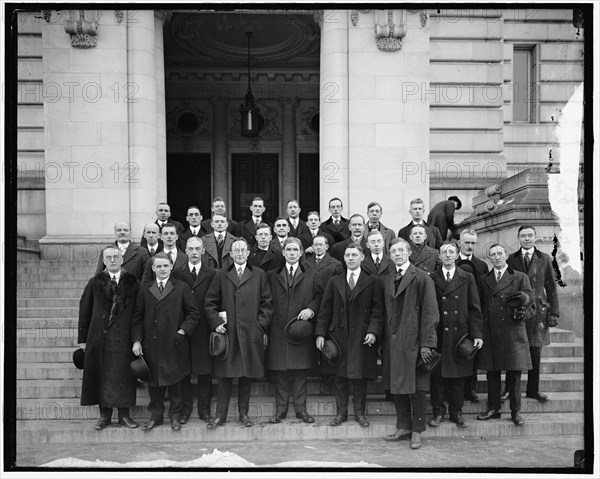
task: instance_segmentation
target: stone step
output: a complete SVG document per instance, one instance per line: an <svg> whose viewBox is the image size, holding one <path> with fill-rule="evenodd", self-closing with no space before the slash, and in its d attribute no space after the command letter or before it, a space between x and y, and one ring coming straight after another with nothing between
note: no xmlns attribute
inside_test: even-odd
<svg viewBox="0 0 600 479"><path fill-rule="evenodd" d="M18 331L22 329L31 331L41 329L59 329L78 328L78 320L76 317L72 318L61 318L41 317L39 318L17 318L17 335L19 335Z"/></svg>
<svg viewBox="0 0 600 479"><path fill-rule="evenodd" d="M78 332L77 328L44 328L32 327L30 328L17 328L16 335L18 348L34 348L69 347L73 349L79 348L77 340Z"/></svg>
<svg viewBox="0 0 600 479"><path fill-rule="evenodd" d="M90 278L94 273L97 266L97 262L89 262L69 263L39 264L27 262L17 264L17 274L55 273L85 273L90 275Z"/></svg>
<svg viewBox="0 0 600 479"><path fill-rule="evenodd" d="M576 339L575 332L573 331L566 330L555 328L549 328L550 334L549 333L551 343L567 343L574 342Z"/></svg>
<svg viewBox="0 0 600 479"><path fill-rule="evenodd" d="M44 380L40 379L17 379L17 398L26 398L57 397L74 398L80 395L81 384L79 380L73 379ZM584 375L580 373L563 374L540 374L540 391L547 392L558 392L583 391L584 385ZM333 388L325 382L317 380L310 380L307 385L307 391L309 395L322 394L333 394ZM269 381L257 381L252 384L252 396L270 396L274 394L274 386ZM369 381L367 389L369 394L384 394L383 384L380 379L373 381ZM484 375L480 375L476 392L481 393L487 392L487 382ZM524 374L522 378L521 389L525 391L528 376ZM233 393L237 395L237 388L235 384Z"/></svg>
<svg viewBox="0 0 600 479"><path fill-rule="evenodd" d="M584 357L575 357L571 358L567 357L542 357L541 362L541 373L545 374L556 373L584 373Z"/></svg>
<svg viewBox="0 0 600 479"><path fill-rule="evenodd" d="M41 289L49 287L53 289L79 289L81 295L86 284L89 279L72 280L63 278L63 279L51 281L29 280L25 280L17 279L17 290L26 289Z"/></svg>
<svg viewBox="0 0 600 479"><path fill-rule="evenodd" d="M25 287L25 288L17 288L17 298L77 298L77 299L81 298L83 292L83 288L71 288L55 289L51 288L47 289L33 289Z"/></svg>
<svg viewBox="0 0 600 479"><path fill-rule="evenodd" d="M17 409L17 420L24 420L97 420L99 416L98 406L81 406L78 398L27 398L18 400ZM533 399L523 397L521 411L524 417L539 413L561 413L584 412L584 403L583 392L555 392L547 394L551 399L543 404ZM334 395L312 396L307 397L307 412L316 417L332 416L335 411L335 399ZM392 402L388 401L383 397L369 396L367 400L366 411L367 416L391 416L395 414L395 408ZM253 416L270 417L275 413L275 401L274 396L265 396L261 397L251 397L250 408ZM145 385L137 393L137 405L130 410L132 417L137 420L145 420L148 416L147 406L149 401ZM484 396L478 403L465 402L463 408L463 414L480 414L485 408ZM237 399L233 396L230 403L228 418L235 418L237 411ZM293 404L289 404L288 419L292 420L295 416ZM191 422L199 422L195 403ZM212 412L216 410L216 387L213 392ZM505 402L502 409L503 413L509 414L509 404ZM351 400L349 410L349 416L353 417L354 412ZM428 395L427 401L429 413L432 413ZM165 412L165 418L169 417Z"/></svg>
<svg viewBox="0 0 600 479"><path fill-rule="evenodd" d="M34 273L17 273L17 281L39 281L50 282L68 280L79 280L87 282L91 277L91 273L77 271L59 272L54 272L41 271Z"/></svg>
<svg viewBox="0 0 600 479"><path fill-rule="evenodd" d="M584 347L582 338L577 338L572 342L565 342L561 343L559 342L553 343L543 348L542 353L544 357L580 357L584 356Z"/></svg>
<svg viewBox="0 0 600 479"><path fill-rule="evenodd" d="M239 441L282 441L354 438L372 438L377 439L394 432L396 420L395 416L370 417L371 426L367 428L360 427L353 419L336 427L328 426L331 417L318 418L314 424L305 424L297 419L287 419L281 424L270 424L267 417L253 417L258 422L252 427L244 427L237 423L235 416L230 416L227 424L214 430L208 430L205 423L196 420L184 425L181 431L173 432L168 422L150 431L144 431L140 428L132 430L115 425L101 431L93 430L94 420L55 421L18 421L16 443L22 444L69 443L77 444L88 443L116 443L150 442L154 443L197 442L201 443ZM446 423L436 428L427 428L422 437L425 442L429 438L456 437L506 437L552 435L558 436L571 435L584 435L583 413L536 413L526 416L524 427L518 427L513 424L509 415L504 415L501 419L489 421L477 421L474 415L466 415L469 428L459 428L451 423Z"/></svg>
<svg viewBox="0 0 600 479"><path fill-rule="evenodd" d="M42 317L69 318L77 318L79 313L79 307L29 307L27 308L17 308L17 318L38 318Z"/></svg>
<svg viewBox="0 0 600 479"><path fill-rule="evenodd" d="M55 308L57 307L78 308L81 294L77 295L79 296L65 297L57 296L45 298L29 298L17 297L17 309L28 308L35 308L50 307Z"/></svg>

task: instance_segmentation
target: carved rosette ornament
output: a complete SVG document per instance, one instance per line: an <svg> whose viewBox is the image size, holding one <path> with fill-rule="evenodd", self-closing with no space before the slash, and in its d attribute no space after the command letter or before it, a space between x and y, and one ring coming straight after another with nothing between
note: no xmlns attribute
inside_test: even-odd
<svg viewBox="0 0 600 479"><path fill-rule="evenodd" d="M382 11L376 11L375 16L375 21L376 43L379 50L386 51L396 51L400 50L402 46L402 42L407 30L406 25L403 21L403 12L400 10L386 10Z"/></svg>
<svg viewBox="0 0 600 479"><path fill-rule="evenodd" d="M97 37L98 23L95 21L87 20L85 10L69 11L69 19L65 21L64 29L66 33L70 35L71 39L71 46L78 48L89 48L96 47L97 43Z"/></svg>

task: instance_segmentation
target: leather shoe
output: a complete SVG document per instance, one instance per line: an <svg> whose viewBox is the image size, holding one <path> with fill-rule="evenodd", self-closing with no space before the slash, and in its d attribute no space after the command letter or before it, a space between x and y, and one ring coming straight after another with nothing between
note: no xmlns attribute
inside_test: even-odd
<svg viewBox="0 0 600 479"><path fill-rule="evenodd" d="M109 418L100 418L97 422L94 427L95 430L102 430L111 425L111 419Z"/></svg>
<svg viewBox="0 0 600 479"><path fill-rule="evenodd" d="M181 415L179 422L183 425L187 424L190 418L190 414L184 414L186 415Z"/></svg>
<svg viewBox="0 0 600 479"><path fill-rule="evenodd" d="M419 432L414 432L413 430L410 442L410 448L414 450L419 449L421 446L421 433Z"/></svg>
<svg viewBox="0 0 600 479"><path fill-rule="evenodd" d="M518 412L517 413L513 413L511 414L511 418L515 425L518 426L522 426L524 425L524 421L523 419Z"/></svg>
<svg viewBox="0 0 600 479"><path fill-rule="evenodd" d="M500 397L501 401L505 401L509 399L509 392L506 391L502 393Z"/></svg>
<svg viewBox="0 0 600 479"><path fill-rule="evenodd" d="M210 411L206 411L202 413L199 412L199 418L204 421L208 423L212 421L213 418L212 417L210 413Z"/></svg>
<svg viewBox="0 0 600 479"><path fill-rule="evenodd" d="M151 418L149 421L142 425L142 429L145 430L150 430L157 426L159 426L163 424L163 420L159 419Z"/></svg>
<svg viewBox="0 0 600 479"><path fill-rule="evenodd" d="M305 411L297 413L296 414L296 418L300 419L305 423L314 423L315 419Z"/></svg>
<svg viewBox="0 0 600 479"><path fill-rule="evenodd" d="M451 416L450 421L455 423L459 428L465 428L469 427L469 426L461 415L457 415L457 416L453 418Z"/></svg>
<svg viewBox="0 0 600 479"><path fill-rule="evenodd" d="M498 419L502 416L501 415L500 411L494 410L489 410L485 413L481 414L477 416L477 420L481 420L483 421L493 419Z"/></svg>
<svg viewBox="0 0 600 479"><path fill-rule="evenodd" d="M281 423L282 421L286 416L287 415L280 413L278 413L276 414L270 418L270 423L275 424Z"/></svg>
<svg viewBox="0 0 600 479"><path fill-rule="evenodd" d="M246 413L245 415L241 415L239 416L239 420L245 427L249 427L253 426L253 422Z"/></svg>
<svg viewBox="0 0 600 479"><path fill-rule="evenodd" d="M479 402L478 396L474 390L472 390L464 396L465 400L469 400L470 402L477 403Z"/></svg>
<svg viewBox="0 0 600 479"><path fill-rule="evenodd" d="M347 421L347 415L336 415L332 421L330 423L331 426L338 426L342 423Z"/></svg>
<svg viewBox="0 0 600 479"><path fill-rule="evenodd" d="M526 397L529 398L535 399L540 402L543 403L548 401L549 399L550 398L546 395L538 392L539 393L531 394L526 394Z"/></svg>
<svg viewBox="0 0 600 479"><path fill-rule="evenodd" d="M182 424L179 418L173 418L171 421L171 429L174 431L180 431L181 429Z"/></svg>
<svg viewBox="0 0 600 479"><path fill-rule="evenodd" d="M439 427L442 422L444 422L444 420L443 416L439 416L435 415L433 418L428 421L428 425L434 427Z"/></svg>
<svg viewBox="0 0 600 479"><path fill-rule="evenodd" d="M207 429L211 430L215 429L220 426L222 426L225 424L225 420L221 418L214 418L212 421L207 424Z"/></svg>
<svg viewBox="0 0 600 479"><path fill-rule="evenodd" d="M358 422L361 427L369 427L370 425L369 421L368 421L364 415L356 415L355 417L355 421Z"/></svg>
<svg viewBox="0 0 600 479"><path fill-rule="evenodd" d="M397 429L395 433L388 435L384 436L384 440L388 442L395 442L403 440L405 440L411 437L411 431L407 429Z"/></svg>
<svg viewBox="0 0 600 479"><path fill-rule="evenodd" d="M119 419L119 424L124 427L133 429L138 427L138 425L131 417L127 416L124 417L120 418Z"/></svg>

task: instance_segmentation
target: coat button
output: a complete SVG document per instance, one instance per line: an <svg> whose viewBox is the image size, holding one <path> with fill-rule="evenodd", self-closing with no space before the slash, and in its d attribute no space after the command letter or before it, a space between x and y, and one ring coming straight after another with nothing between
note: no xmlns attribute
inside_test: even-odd
<svg viewBox="0 0 600 479"><path fill-rule="evenodd" d="M445 331L449 331L449 328L447 327L444 328Z"/></svg>
<svg viewBox="0 0 600 479"><path fill-rule="evenodd" d="M456 327L453 328L455 332L457 329L457 327Z"/></svg>
<svg viewBox="0 0 600 479"><path fill-rule="evenodd" d="M104 328L103 333L107 333L107 330L105 329Z"/></svg>
<svg viewBox="0 0 600 479"><path fill-rule="evenodd" d="M443 314L446 315L449 313L446 311L444 311Z"/></svg>
<svg viewBox="0 0 600 479"><path fill-rule="evenodd" d="M454 314L458 314L458 310L457 312L455 309ZM455 327L455 329L456 329L456 328Z"/></svg>
<svg viewBox="0 0 600 479"><path fill-rule="evenodd" d="M457 294L455 297L455 299L458 299L459 298Z"/></svg>
<svg viewBox="0 0 600 479"><path fill-rule="evenodd" d="M395 339L396 337L395 333L394 335L393 333L392 338Z"/></svg>
<svg viewBox="0 0 600 479"><path fill-rule="evenodd" d="M443 295L442 300L446 300L446 297L444 296Z"/></svg>

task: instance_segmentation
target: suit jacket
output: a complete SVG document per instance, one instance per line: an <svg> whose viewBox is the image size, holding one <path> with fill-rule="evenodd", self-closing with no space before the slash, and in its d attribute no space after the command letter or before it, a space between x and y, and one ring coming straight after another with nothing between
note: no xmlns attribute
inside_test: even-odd
<svg viewBox="0 0 600 479"><path fill-rule="evenodd" d="M254 268L247 263L241 279L239 279L234 263L227 269L218 270L207 292L205 302L205 308L211 331L223 323L217 314L221 311L227 311L227 322L226 326L229 343L229 352L226 359L214 358L214 377L233 378L237 377L260 378L264 376L264 344L263 334L267 332L272 319L272 297L266 273L259 268Z"/></svg>
<svg viewBox="0 0 600 479"><path fill-rule="evenodd" d="M437 344L436 327L439 320L439 316L434 283L427 274L410 263L396 291L394 279L397 273L388 275L383 278L386 313L385 330L383 346L383 359L382 380L384 389L390 390L392 394L413 394L416 390L429 391L429 374L416 368L421 347L435 348Z"/></svg>
<svg viewBox="0 0 600 479"><path fill-rule="evenodd" d="M187 243L187 240L193 236L190 226L187 229L178 235L177 245L178 249L185 252L186 247ZM197 235L198 238L203 238L208 232L201 225Z"/></svg>
<svg viewBox="0 0 600 479"><path fill-rule="evenodd" d="M150 370L151 378L147 385L157 387L175 384L190 374L189 338L194 332L200 319L200 312L189 287L185 282L170 276L161 293L155 280L141 285L137 301L135 313L132 320L132 341L141 341L144 358ZM182 328L186 334L181 336L177 331Z"/></svg>
<svg viewBox="0 0 600 479"><path fill-rule="evenodd" d="M318 265L314 254L304 260L303 264L307 270L314 270L319 275L324 288L332 277L343 272L342 264L337 260L330 256L329 253L325 253Z"/></svg>
<svg viewBox="0 0 600 479"><path fill-rule="evenodd" d="M152 266L151 261L148 261L143 274L141 282L144 283L155 280L156 276L153 270L152 271ZM188 263L189 259L185 253L179 250L178 249L177 256L175 262L173 266L173 270L179 268L183 265Z"/></svg>
<svg viewBox="0 0 600 479"><path fill-rule="evenodd" d="M483 318L484 344L477 356L476 364L479 369L490 371L498 371L515 370L526 371L532 368L528 339L525 321L518 321L514 316L514 308L506 304L505 296L509 293L520 291L526 293L531 299L535 298L527 275L513 269L509 266L499 282L495 279L495 270L493 269L487 274L477 278L477 282L481 303Z"/></svg>
<svg viewBox="0 0 600 479"><path fill-rule="evenodd" d="M528 270L526 268L522 258L521 249L508 257L507 264L515 270L525 273L528 277L535 296L534 306L535 312L536 313L527 318L526 323L527 333L530 346L541 347L550 344L547 322L549 315L559 318L559 305L557 288L552 263L551 257L535 248Z"/></svg>
<svg viewBox="0 0 600 479"><path fill-rule="evenodd" d="M260 268L267 272L271 270L278 269L285 263L285 259L284 259L282 254L271 247L266 251L261 260L260 257L258 245L256 245L250 249L250 254L248 258L248 263L252 265Z"/></svg>
<svg viewBox="0 0 600 479"><path fill-rule="evenodd" d="M298 237L300 234L309 232L309 228L304 220L298 219L298 227L294 228L290 221L288 217L287 221L290 228L289 236L292 237Z"/></svg>
<svg viewBox="0 0 600 479"><path fill-rule="evenodd" d="M169 219L167 222L172 224L175 225L177 234L179 236L184 230L183 225L179 222L178 221ZM140 246L145 246L147 242L147 241L143 235L140 241ZM162 226L158 223L158 219L153 222L159 227L159 232L162 232Z"/></svg>
<svg viewBox="0 0 600 479"><path fill-rule="evenodd" d="M452 234L455 227L454 221L455 205L454 201L449 200L445 200L438 203L430 210L427 221L430 225L437 227L441 235L442 240L446 240L449 229L451 234Z"/></svg>
<svg viewBox="0 0 600 479"><path fill-rule="evenodd" d="M195 281L193 279L189 268L189 264L186 263L173 269L171 276L185 282L190 287L193 297L200 312L198 324L195 330L189 338L190 348L191 374L195 375L212 374L213 364L213 359L209 352L209 340L211 329L208 323L204 308L204 304L206 293L217 271L202 262Z"/></svg>
<svg viewBox="0 0 600 479"><path fill-rule="evenodd" d="M301 241L304 249L311 247L313 243L313 237L311 231L307 228L308 229L297 236ZM319 229L317 234L324 236L327 240L328 244L330 248L335 244L334 238L329 234L324 232Z"/></svg>
<svg viewBox="0 0 600 479"><path fill-rule="evenodd" d="M130 241L128 246L123 256L123 260L122 267L131 274L136 277L136 279L141 280L147 263L148 263L149 255L148 250ZM102 254L101 253L96 270L96 274L105 269L105 267ZM116 241L109 246L117 245Z"/></svg>
<svg viewBox="0 0 600 479"><path fill-rule="evenodd" d="M380 263L379 268L377 268L373 260L371 252L368 249L365 253L365 258L361 264L361 268L368 272L370 274L377 277L381 278L390 273L395 273L395 266L393 262L388 255L384 253Z"/></svg>
<svg viewBox="0 0 600 479"><path fill-rule="evenodd" d="M351 379L375 379L377 375L377 352L383 330L384 316L383 296L381 283L378 278L372 276L362 271L351 293L346 280L346 271L331 278L326 287L316 325L315 336L334 337L340 345L342 357L339 366L331 366L325 359L321 358L321 372ZM371 347L363 344L367 332L375 335L377 339L376 343Z"/></svg>
<svg viewBox="0 0 600 479"><path fill-rule="evenodd" d="M163 250L163 245L164 247L162 240L159 239L156 249L154 252L155 253L150 253L149 249L149 245L146 243L147 244L142 247L144 248L148 251L149 257L149 258L153 257L156 253L164 251Z"/></svg>
<svg viewBox="0 0 600 479"><path fill-rule="evenodd" d="M347 245L354 241L351 236L346 239L342 241L337 243L329 250L332 257L336 259L341 262L343 267L346 268L344 257L344 253ZM363 252L369 251L366 245L366 238L363 234L361 241L361 247L363 248Z"/></svg>
<svg viewBox="0 0 600 479"><path fill-rule="evenodd" d="M438 268L440 267L440 262L438 254L438 250L430 247L425 243L422 248L418 251L414 250L414 245L412 245L413 251L409 258L410 262L427 273L430 274Z"/></svg>
<svg viewBox="0 0 600 479"><path fill-rule="evenodd" d="M457 267L451 281L447 282L444 268L439 268L431 274L431 278L434 282L439 312L439 322L436 329L437 337L437 349L442 355L442 377L455 378L470 376L473 372L474 360L458 362L454 359L454 348L464 334L469 334L470 339L479 338L483 339L483 322L478 291L475 279L471 274Z"/></svg>
<svg viewBox="0 0 600 479"><path fill-rule="evenodd" d="M429 246L435 249L439 250L440 247L443 241L440 233L437 227L429 225L427 222L423 221L427 238L426 243ZM413 222L411 221L408 225L398 231L398 236L410 242L409 236L410 234L410 229L412 228Z"/></svg>
<svg viewBox="0 0 600 479"><path fill-rule="evenodd" d="M250 219L244 221L239 224L240 232L241 236L245 238L251 248L253 246L256 244L256 237L255 239L256 231L256 226L251 217ZM263 216L263 223L267 224L273 229L273 224L265 221Z"/></svg>
<svg viewBox="0 0 600 479"><path fill-rule="evenodd" d="M340 223L338 227L334 225L332 216L330 218L320 225L320 230L330 235L334 238L334 242L337 243L343 241L351 235L349 228L349 220L343 217L340 217ZM333 247L333 244L329 244L330 248Z"/></svg>
<svg viewBox="0 0 600 479"><path fill-rule="evenodd" d="M216 239L214 233L206 235L202 238L204 244L205 250L202 261L212 268L217 269L221 269L219 266L219 259ZM227 232L224 239L222 254L222 268L225 269L229 267L233 263L233 259L230 254L231 246L236 239L237 238Z"/></svg>
<svg viewBox="0 0 600 479"><path fill-rule="evenodd" d="M229 233L236 237L241 237L241 229L240 225L241 224L230 218L227 218L228 225L227 230ZM208 234L214 231L211 225L212 220L213 219L209 218L202 221L201 224L202 229L205 233L203 234Z"/></svg>
<svg viewBox="0 0 600 479"><path fill-rule="evenodd" d="M389 248L391 240L396 237L395 233L380 222L379 225L379 230L383 236L384 244L384 253L389 254ZM370 231L368 221L363 230L363 235L366 239Z"/></svg>

